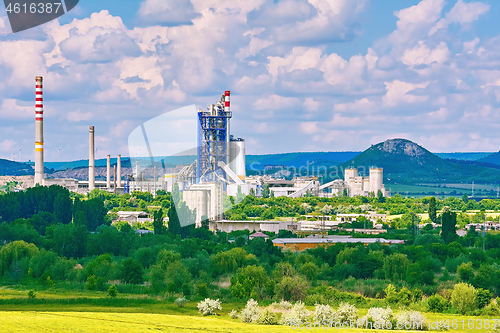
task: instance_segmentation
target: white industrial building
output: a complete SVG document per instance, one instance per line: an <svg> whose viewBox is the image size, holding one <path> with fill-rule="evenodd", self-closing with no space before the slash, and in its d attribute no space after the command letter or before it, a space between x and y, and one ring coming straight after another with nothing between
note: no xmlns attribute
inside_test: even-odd
<svg viewBox="0 0 500 333"><path fill-rule="evenodd" d="M348 190L350 196L368 196L371 192L376 196L379 190L385 197L387 194L383 182L383 168L370 168L368 177L359 176L357 168L349 168L345 170L345 176L344 181Z"/></svg>

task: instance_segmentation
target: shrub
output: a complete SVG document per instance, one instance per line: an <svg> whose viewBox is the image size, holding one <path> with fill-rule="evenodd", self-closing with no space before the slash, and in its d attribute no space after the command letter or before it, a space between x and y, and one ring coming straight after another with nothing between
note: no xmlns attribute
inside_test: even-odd
<svg viewBox="0 0 500 333"><path fill-rule="evenodd" d="M451 301L452 305L456 308L463 314L467 313L468 311L472 311L475 307L477 291L472 285L465 283L459 283L454 286L451 296Z"/></svg>
<svg viewBox="0 0 500 333"><path fill-rule="evenodd" d="M430 296L427 300L427 307L428 311L432 312L436 312L440 313L446 310L449 306L449 302L439 294L437 294Z"/></svg>
<svg viewBox="0 0 500 333"><path fill-rule="evenodd" d="M325 320L329 321L333 319L335 311L328 305L317 304L315 307L315 312L314 310L313 318L314 322L318 322L322 323Z"/></svg>
<svg viewBox="0 0 500 333"><path fill-rule="evenodd" d="M412 292L412 297L414 302L417 302L421 300L423 296L423 293L421 289L415 288Z"/></svg>
<svg viewBox="0 0 500 333"><path fill-rule="evenodd" d="M492 317L498 317L500 314L500 308L497 304L491 303L490 304L483 308L482 313L484 315ZM500 326L500 325L496 325L499 326Z"/></svg>
<svg viewBox="0 0 500 333"><path fill-rule="evenodd" d="M390 307L382 308L377 307L375 308L370 308L368 311L366 316L361 319L364 324L367 321L371 323L377 325L374 327L390 327L394 327L393 319L393 312ZM391 326L387 323L391 323Z"/></svg>
<svg viewBox="0 0 500 333"><path fill-rule="evenodd" d="M184 307L188 301L184 296L179 298L178 298L174 300L174 304L178 306L179 307Z"/></svg>
<svg viewBox="0 0 500 333"><path fill-rule="evenodd" d="M44 280L44 285L50 288L54 287L55 286L55 282L52 280L50 276L46 276L48 277Z"/></svg>
<svg viewBox="0 0 500 333"><path fill-rule="evenodd" d="M347 323L356 322L358 318L358 311L356 307L355 306L348 303L341 303L338 309L334 312L333 319L335 323L339 322L340 323Z"/></svg>
<svg viewBox="0 0 500 333"><path fill-rule="evenodd" d="M272 308L282 310L288 310L292 308L293 304L287 301L283 301L283 300L278 303L274 302L271 305Z"/></svg>
<svg viewBox="0 0 500 333"><path fill-rule="evenodd" d="M478 309L481 309L488 305L491 302L493 294L488 290L482 289L483 288L478 288L477 291L476 300L476 304Z"/></svg>
<svg viewBox="0 0 500 333"><path fill-rule="evenodd" d="M412 294L410 290L408 288L404 287L396 294L398 295L399 303L405 306L409 306L411 302L412 298Z"/></svg>
<svg viewBox="0 0 500 333"><path fill-rule="evenodd" d="M258 302L253 299L249 299L247 302L246 306L241 312L239 316L240 320L245 323L257 323L260 317L261 311L258 305Z"/></svg>
<svg viewBox="0 0 500 333"><path fill-rule="evenodd" d="M395 287L391 284L389 284L384 291L386 295L385 300L386 302L390 304L394 304L398 302L399 301L398 294Z"/></svg>
<svg viewBox="0 0 500 333"><path fill-rule="evenodd" d="M211 298L206 298L205 300L198 303L197 307L199 310L200 314L201 314L205 316L210 315L217 315L216 310L222 310L221 301L220 303L219 299L215 300L209 299Z"/></svg>
<svg viewBox="0 0 500 333"><path fill-rule="evenodd" d="M268 325L274 325L278 324L278 315L271 310L267 308L262 311L261 312L258 321L259 324Z"/></svg>
<svg viewBox="0 0 500 333"><path fill-rule="evenodd" d="M280 324L286 325L288 326L306 322L309 318L311 314L310 313L302 302L298 301L300 302L295 303L291 309L286 313L283 314L280 321Z"/></svg>
<svg viewBox="0 0 500 333"><path fill-rule="evenodd" d="M231 309L233 310L228 314L232 319L236 319L238 317L238 313L235 309Z"/></svg>
<svg viewBox="0 0 500 333"><path fill-rule="evenodd" d="M203 297L207 298L209 295L209 289L206 283L198 283L197 285L196 283L195 290L196 294L202 297Z"/></svg>
<svg viewBox="0 0 500 333"><path fill-rule="evenodd" d="M313 306L317 304L326 304L330 303L328 301L323 295L319 294L312 294L314 295L309 295L305 298L304 303L308 306Z"/></svg>
<svg viewBox="0 0 500 333"><path fill-rule="evenodd" d="M28 293L28 298L32 299L36 298L36 294L34 290L29 290Z"/></svg>
<svg viewBox="0 0 500 333"><path fill-rule="evenodd" d="M97 280L95 276L96 275L90 275L87 279L85 286L85 289L90 290L95 290L97 287Z"/></svg>
<svg viewBox="0 0 500 333"><path fill-rule="evenodd" d="M112 297L116 297L118 294L118 290L116 286L115 285L111 285L108 289L107 292L108 296Z"/></svg>
<svg viewBox="0 0 500 333"><path fill-rule="evenodd" d="M411 310L409 311L402 311L396 315L396 321L398 327L404 327L405 329L420 330L427 330L427 320L425 316L420 312Z"/></svg>
<svg viewBox="0 0 500 333"><path fill-rule="evenodd" d="M471 281L474 276L474 270L472 267L472 263L470 262L466 263L463 263L459 265L457 269L457 273L462 281L467 282Z"/></svg>

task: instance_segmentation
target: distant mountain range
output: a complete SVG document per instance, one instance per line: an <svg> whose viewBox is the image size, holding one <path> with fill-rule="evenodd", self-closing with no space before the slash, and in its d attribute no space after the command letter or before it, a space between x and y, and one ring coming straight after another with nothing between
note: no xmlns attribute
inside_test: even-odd
<svg viewBox="0 0 500 333"><path fill-rule="evenodd" d="M246 155L246 162L247 174L253 174L260 173L264 170L270 170L282 167L307 167L324 167L330 171L334 170L340 178L344 169L348 167L364 167L367 171L371 166L384 167L384 178L391 183L445 182L472 182L470 181L493 183L500 182L500 153L474 152L444 153L432 153L415 143L404 139L392 139L372 146L363 152L352 151L340 152L304 152L258 155ZM51 178L60 177L82 179L87 178L88 159L68 162L45 162L46 172ZM23 163L0 159L0 175L34 175L33 162ZM177 165L186 165L191 163L197 158L194 154L183 156L174 156L154 157L155 162L161 163L167 168L171 168ZM131 172L131 168L135 166L135 161L139 160L139 165L150 163L150 158L140 158L132 161L127 157L122 157L122 168L126 169ZM96 159L95 164L97 169L105 168L107 159ZM104 170L99 170L98 178L102 178ZM116 165L116 158L111 158L111 165ZM322 180L329 180L333 176L328 176Z"/></svg>

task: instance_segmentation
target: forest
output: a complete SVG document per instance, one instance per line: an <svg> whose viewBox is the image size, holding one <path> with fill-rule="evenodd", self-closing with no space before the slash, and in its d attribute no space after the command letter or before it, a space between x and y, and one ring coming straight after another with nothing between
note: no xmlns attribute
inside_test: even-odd
<svg viewBox="0 0 500 333"><path fill-rule="evenodd" d="M322 198L311 196L299 198L259 198L250 195L243 198L224 198L234 207L225 214L228 219L304 218L305 214L321 219L325 215L334 216L339 213L375 211L388 214L384 237L405 240L405 245L383 245L376 243L368 245L338 244L299 252L283 251L271 242L277 237L298 237L288 231L268 234L270 238L249 240L249 231L212 232L205 220L200 228L180 227L174 206L181 194L161 191L154 195L138 192L118 196L96 189L87 196L72 193L58 186L37 187L21 192L0 194L0 282L5 287L30 289L32 295L44 290L58 289L79 292L98 290L114 294L161 296L172 301L181 297L196 301L211 298L232 303L244 303L251 299L261 302L302 301L306 306L323 305L338 305L343 302L365 307L387 305L411 307L423 311L478 315L500 315L500 309L494 300L500 293L500 234L494 231L482 232L473 228L462 238L455 231L471 222L499 219L500 200L471 201L466 198L439 200L433 197L414 199L400 197L344 197ZM124 222L113 223L117 210L143 210L152 214L153 222L132 224ZM456 285L466 285L473 290L474 298L465 308L451 297ZM137 229L150 229L152 233L138 234ZM170 219L167 227L162 221L167 215ZM428 220L417 214L428 214Z"/></svg>

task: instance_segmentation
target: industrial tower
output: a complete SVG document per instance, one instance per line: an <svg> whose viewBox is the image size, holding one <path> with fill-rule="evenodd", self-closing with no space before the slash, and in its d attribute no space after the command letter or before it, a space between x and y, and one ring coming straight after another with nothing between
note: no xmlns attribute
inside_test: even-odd
<svg viewBox="0 0 500 333"><path fill-rule="evenodd" d="M221 96L221 100L215 104L209 105L207 111L199 110L198 114L199 124L198 128L197 177L197 183L226 182L226 176L224 170L219 166L219 161L229 165L230 121L232 115L230 109L230 91L225 91L225 94Z"/></svg>

